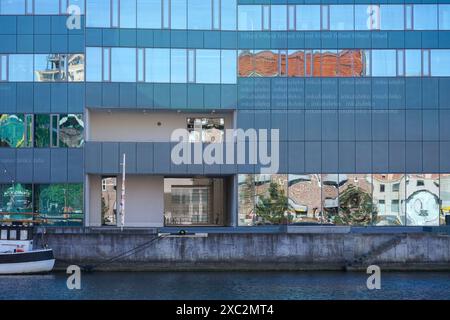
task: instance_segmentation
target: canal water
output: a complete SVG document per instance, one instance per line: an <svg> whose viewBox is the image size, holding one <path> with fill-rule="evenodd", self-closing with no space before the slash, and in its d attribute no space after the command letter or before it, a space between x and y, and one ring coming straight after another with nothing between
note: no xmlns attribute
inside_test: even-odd
<svg viewBox="0 0 450 320"><path fill-rule="evenodd" d="M450 273L430 272L385 272L381 274L381 290L368 290L366 284L367 277L366 273L322 272L120 272L98 272L89 274L81 274L81 290L68 290L66 284L67 276L64 272L44 275L10 276L0 276L0 300L9 299L66 299L70 300L89 299L119 299L184 300L235 299L239 300L280 299L284 300L359 299L386 299L390 300L413 299L440 299L450 300Z"/></svg>

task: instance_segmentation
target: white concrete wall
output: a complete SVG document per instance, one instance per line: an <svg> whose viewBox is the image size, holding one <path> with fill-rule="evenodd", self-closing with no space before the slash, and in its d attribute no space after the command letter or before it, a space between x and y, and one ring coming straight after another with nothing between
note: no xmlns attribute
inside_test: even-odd
<svg viewBox="0 0 450 320"><path fill-rule="evenodd" d="M87 226L96 227L101 226L102 221L101 220L101 177L96 175L89 175L87 180L88 184L87 192L86 196L89 197L86 202L86 208L87 212L86 217L88 217L87 222Z"/></svg>
<svg viewBox="0 0 450 320"><path fill-rule="evenodd" d="M216 113L193 113L161 112L125 111L119 111L113 110L110 112L106 111L88 110L89 115L85 118L90 122L87 125L88 131L86 135L88 141L121 142L168 142L174 129L187 128L186 119L190 117L205 117L218 118L223 117L225 120L225 128L230 129L234 127L234 120L233 113L226 113L222 114ZM160 126L157 125L160 121Z"/></svg>
<svg viewBox="0 0 450 320"><path fill-rule="evenodd" d="M164 180L163 176L151 176L141 175L137 176L129 175L126 178L126 192L125 215L125 227L162 227L164 223ZM101 176L90 175L89 178L89 226L101 226ZM120 199L122 183L120 178L117 185L118 198L118 204L120 203Z"/></svg>

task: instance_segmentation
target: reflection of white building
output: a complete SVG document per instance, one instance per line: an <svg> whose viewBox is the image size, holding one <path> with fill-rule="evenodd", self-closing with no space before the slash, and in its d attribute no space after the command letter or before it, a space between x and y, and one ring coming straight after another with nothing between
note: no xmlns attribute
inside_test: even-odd
<svg viewBox="0 0 450 320"><path fill-rule="evenodd" d="M36 81L43 82L72 81L84 81L84 54L49 54L46 58L47 60L45 69L35 71L36 75Z"/></svg>
<svg viewBox="0 0 450 320"><path fill-rule="evenodd" d="M377 225L439 225L439 177L435 174L416 174L412 175L392 174L375 174L373 177L373 200L374 209L377 213Z"/></svg>

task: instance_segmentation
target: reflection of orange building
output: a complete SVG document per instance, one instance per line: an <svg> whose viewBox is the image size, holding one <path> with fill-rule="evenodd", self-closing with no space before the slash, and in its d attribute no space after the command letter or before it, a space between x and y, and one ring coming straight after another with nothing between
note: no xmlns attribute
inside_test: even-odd
<svg viewBox="0 0 450 320"><path fill-rule="evenodd" d="M288 68L287 73L289 77L302 77L306 75L311 76L334 77L338 76L345 77L357 77L363 75L366 67L365 57L362 50L343 50L335 53L327 51L318 52L308 51L297 51L293 52L288 55ZM239 77L270 77L282 75L286 75L286 54L274 52L266 50L255 53L248 51L243 51L239 56Z"/></svg>

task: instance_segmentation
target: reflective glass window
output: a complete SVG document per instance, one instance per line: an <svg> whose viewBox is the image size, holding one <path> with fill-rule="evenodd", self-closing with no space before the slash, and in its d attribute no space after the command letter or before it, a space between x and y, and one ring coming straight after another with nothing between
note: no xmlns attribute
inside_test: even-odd
<svg viewBox="0 0 450 320"><path fill-rule="evenodd" d="M422 53L422 75L425 76L430 76L430 50L423 50Z"/></svg>
<svg viewBox="0 0 450 320"><path fill-rule="evenodd" d="M296 9L295 5L289 5L288 8L287 17L288 21L288 30L295 30L296 26Z"/></svg>
<svg viewBox="0 0 450 320"><path fill-rule="evenodd" d="M111 48L103 48L103 54L102 67L103 73L102 71L103 77L103 81L110 81L111 79Z"/></svg>
<svg viewBox="0 0 450 320"><path fill-rule="evenodd" d="M94 47L87 47L86 50L86 80L89 81L102 81L102 48Z"/></svg>
<svg viewBox="0 0 450 320"><path fill-rule="evenodd" d="M14 183L12 184L0 184L0 213L1 211L0 219L13 220L33 220L32 209L32 184L26 184Z"/></svg>
<svg viewBox="0 0 450 320"><path fill-rule="evenodd" d="M354 30L354 5L330 5L330 30Z"/></svg>
<svg viewBox="0 0 450 320"><path fill-rule="evenodd" d="M380 7L376 5L354 5L355 17L355 30L375 30L380 29Z"/></svg>
<svg viewBox="0 0 450 320"><path fill-rule="evenodd" d="M170 82L170 49L146 49L146 54L145 58L146 62L145 67L145 78L146 82Z"/></svg>
<svg viewBox="0 0 450 320"><path fill-rule="evenodd" d="M320 30L320 6L316 5L298 5L297 8L297 19L296 17L297 30Z"/></svg>
<svg viewBox="0 0 450 320"><path fill-rule="evenodd" d="M136 82L136 48L111 48L111 81L118 82Z"/></svg>
<svg viewBox="0 0 450 320"><path fill-rule="evenodd" d="M262 8L262 30L270 30L270 18L271 14L270 5L263 5Z"/></svg>
<svg viewBox="0 0 450 320"><path fill-rule="evenodd" d="M221 72L220 74L221 63L220 50L206 50L202 49L196 51L196 83L220 83Z"/></svg>
<svg viewBox="0 0 450 320"><path fill-rule="evenodd" d="M392 225L394 226L405 225L406 221L405 212L406 209L405 202L406 189L405 176L401 174L375 174L372 176L373 204L372 208L373 214L373 224L379 226L387 226ZM384 185L384 189L380 187Z"/></svg>
<svg viewBox="0 0 450 320"><path fill-rule="evenodd" d="M153 28L157 29L161 28L162 24L162 4L161 0L137 0L137 28Z"/></svg>
<svg viewBox="0 0 450 320"><path fill-rule="evenodd" d="M59 134L58 132L59 140L59 147L78 148L83 146L84 138L83 139L84 127L83 114L60 114L59 117L59 122L58 126Z"/></svg>
<svg viewBox="0 0 450 320"><path fill-rule="evenodd" d="M236 12L237 0L227 0L225 1L221 1L221 29L224 30L236 30Z"/></svg>
<svg viewBox="0 0 450 320"><path fill-rule="evenodd" d="M276 225L289 223L290 216L285 217L285 212L287 212L289 208L289 203L288 199L287 186L288 179L287 175L279 174L256 174L254 180L254 185L255 195L254 201L255 203L253 221L253 225L260 225L269 224Z"/></svg>
<svg viewBox="0 0 450 320"><path fill-rule="evenodd" d="M143 82L145 79L145 49L139 48L137 51L137 64L138 62L137 69L137 81L139 82Z"/></svg>
<svg viewBox="0 0 450 320"><path fill-rule="evenodd" d="M169 28L170 26L170 0L162 0L162 28Z"/></svg>
<svg viewBox="0 0 450 320"><path fill-rule="evenodd" d="M34 6L35 14L59 14L59 0L40 0L38 1L34 1Z"/></svg>
<svg viewBox="0 0 450 320"><path fill-rule="evenodd" d="M59 145L58 133L59 119L59 115L57 114L52 114L50 117L51 120L50 121L51 128L50 129L51 134L50 145L52 147L58 147Z"/></svg>
<svg viewBox="0 0 450 320"><path fill-rule="evenodd" d="M439 29L442 30L450 30L450 5L446 5L442 4L440 5L439 6Z"/></svg>
<svg viewBox="0 0 450 320"><path fill-rule="evenodd" d="M8 69L9 73L9 81L15 82L26 81L33 81L33 55L29 54L13 54L9 56L9 65Z"/></svg>
<svg viewBox="0 0 450 320"><path fill-rule="evenodd" d="M47 114L37 114L35 115L34 124L34 146L38 148L41 147L49 147L50 145L50 116Z"/></svg>
<svg viewBox="0 0 450 320"><path fill-rule="evenodd" d="M405 75L408 76L421 76L422 70L422 57L421 50L405 50Z"/></svg>
<svg viewBox="0 0 450 320"><path fill-rule="evenodd" d="M187 0L171 0L171 28L174 29L186 29L187 27Z"/></svg>
<svg viewBox="0 0 450 320"><path fill-rule="evenodd" d="M361 225L366 226L372 224L372 179L371 175L365 174L339 174L339 183L338 187L339 191L339 210L338 214L335 218L334 223L341 225L350 225L354 226Z"/></svg>
<svg viewBox="0 0 450 320"><path fill-rule="evenodd" d="M68 226L78 226L82 225L83 217L83 184L39 184L34 186L34 212L39 215L39 219L43 220L44 224L57 226L61 225Z"/></svg>
<svg viewBox="0 0 450 320"><path fill-rule="evenodd" d="M221 53L221 83L224 84L235 84L237 80L237 66L236 51L234 50L222 50Z"/></svg>
<svg viewBox="0 0 450 320"><path fill-rule="evenodd" d="M450 76L450 50L431 50L431 75L434 76Z"/></svg>
<svg viewBox="0 0 450 320"><path fill-rule="evenodd" d="M323 220L321 199L320 196L321 194L320 175L312 174L288 174L288 202L290 219L289 220L290 223L321 223Z"/></svg>
<svg viewBox="0 0 450 320"><path fill-rule="evenodd" d="M75 82L84 81L85 70L84 63L85 65L84 58L84 54L68 54L67 57L67 80L70 82Z"/></svg>
<svg viewBox="0 0 450 320"><path fill-rule="evenodd" d="M271 8L271 30L278 31L287 30L287 6L285 5L272 5Z"/></svg>
<svg viewBox="0 0 450 320"><path fill-rule="evenodd" d="M0 13L4 15L10 14L11 15L18 15L25 14L25 0L1 0L0 3Z"/></svg>
<svg viewBox="0 0 450 320"><path fill-rule="evenodd" d="M0 147L5 147L16 148L24 146L25 138L25 119L23 114L0 114Z"/></svg>
<svg viewBox="0 0 450 320"><path fill-rule="evenodd" d="M64 54L34 54L34 80L40 82L50 82L67 81L67 56Z"/></svg>
<svg viewBox="0 0 450 320"><path fill-rule="evenodd" d="M88 27L110 27L111 23L110 19L111 5L110 0L89 0L86 4L86 20L87 18L86 25Z"/></svg>
<svg viewBox="0 0 450 320"><path fill-rule="evenodd" d="M187 53L186 49L171 49L171 82L174 83L186 83L187 77Z"/></svg>
<svg viewBox="0 0 450 320"><path fill-rule="evenodd" d="M385 30L404 30L404 5L380 5L381 24L380 29Z"/></svg>
<svg viewBox="0 0 450 320"><path fill-rule="evenodd" d="M243 5L238 7L238 23L239 23L238 27L240 31L254 31L262 29L262 18L261 14L262 14L261 6L255 5Z"/></svg>
<svg viewBox="0 0 450 320"><path fill-rule="evenodd" d="M195 65L195 49L189 49L187 50L188 54L187 61L188 65L187 70L188 68L188 82L190 83L194 83L196 78Z"/></svg>
<svg viewBox="0 0 450 320"><path fill-rule="evenodd" d="M279 55L277 50L255 50L254 55L254 59L252 60L253 64L253 76L260 77L274 77L279 75Z"/></svg>
<svg viewBox="0 0 450 320"><path fill-rule="evenodd" d="M322 5L321 8L321 29L324 30L329 30L330 26L329 25L329 6L327 5Z"/></svg>
<svg viewBox="0 0 450 320"><path fill-rule="evenodd" d="M305 58L304 51L302 50L289 50L288 53L288 76L291 77L304 77L305 75Z"/></svg>
<svg viewBox="0 0 450 320"><path fill-rule="evenodd" d="M8 79L8 56L6 55L0 55L0 81L7 81Z"/></svg>
<svg viewBox="0 0 450 320"><path fill-rule="evenodd" d="M136 28L136 0L120 0L120 27L123 28Z"/></svg>
<svg viewBox="0 0 450 320"><path fill-rule="evenodd" d="M322 50L321 57L321 76L324 77L335 77L339 74L338 73L339 58L337 50Z"/></svg>
<svg viewBox="0 0 450 320"><path fill-rule="evenodd" d="M188 28L196 30L208 30L212 29L212 4L211 0L188 0Z"/></svg>
<svg viewBox="0 0 450 320"><path fill-rule="evenodd" d="M239 226L253 226L255 223L255 190L254 175L250 174L239 174L238 177L238 206Z"/></svg>
<svg viewBox="0 0 450 320"><path fill-rule="evenodd" d="M372 76L396 76L397 71L396 68L396 50L372 50Z"/></svg>
<svg viewBox="0 0 450 320"><path fill-rule="evenodd" d="M404 61L405 57L404 50L397 50L397 76L404 76L405 74L405 68Z"/></svg>
<svg viewBox="0 0 450 320"><path fill-rule="evenodd" d="M405 5L405 29L408 30L412 30L413 22L413 5L409 4L410 5Z"/></svg>
<svg viewBox="0 0 450 320"><path fill-rule="evenodd" d="M414 5L414 30L437 30L437 5Z"/></svg>
<svg viewBox="0 0 450 320"><path fill-rule="evenodd" d="M441 212L440 219L440 225L445 225L445 217L450 215L450 174L441 174L440 177L440 183L439 181L440 189L440 199L441 203L440 212Z"/></svg>
<svg viewBox="0 0 450 320"><path fill-rule="evenodd" d="M212 0L212 28L213 30L217 30L220 29L220 9L221 11L220 4L221 0Z"/></svg>
<svg viewBox="0 0 450 320"><path fill-rule="evenodd" d="M425 174L407 174L406 179L406 225L411 226L439 226L439 213L440 209L439 190L439 174Z"/></svg>
<svg viewBox="0 0 450 320"><path fill-rule="evenodd" d="M249 77L253 75L255 70L255 66L254 57L253 51L249 50L240 50L238 56L238 73L239 77Z"/></svg>

